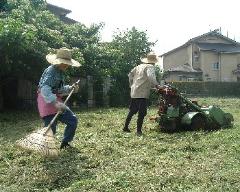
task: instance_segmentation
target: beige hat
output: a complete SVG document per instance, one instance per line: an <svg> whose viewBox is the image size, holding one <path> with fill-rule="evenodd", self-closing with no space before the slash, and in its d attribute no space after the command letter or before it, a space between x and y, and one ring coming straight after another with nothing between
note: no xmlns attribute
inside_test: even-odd
<svg viewBox="0 0 240 192"><path fill-rule="evenodd" d="M59 49L58 49L56 54L48 54L46 57L47 61L52 64L54 65L65 64L70 65L75 67L79 67L82 65L79 62L73 59L72 60L71 51L69 49L65 48L61 48Z"/></svg>
<svg viewBox="0 0 240 192"><path fill-rule="evenodd" d="M150 52L147 56L147 57L140 60L144 63L149 63L154 64L158 62L158 60L157 56L154 52Z"/></svg>

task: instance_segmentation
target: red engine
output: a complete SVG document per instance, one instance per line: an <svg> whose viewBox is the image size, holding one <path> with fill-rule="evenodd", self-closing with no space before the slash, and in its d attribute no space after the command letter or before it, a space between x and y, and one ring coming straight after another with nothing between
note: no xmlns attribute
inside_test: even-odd
<svg viewBox="0 0 240 192"><path fill-rule="evenodd" d="M158 114L166 113L167 108L170 106L176 107L177 106L180 104L180 99L178 95L177 89L170 87L165 85L165 86L158 89L157 91L159 94L160 95L159 100L159 109Z"/></svg>

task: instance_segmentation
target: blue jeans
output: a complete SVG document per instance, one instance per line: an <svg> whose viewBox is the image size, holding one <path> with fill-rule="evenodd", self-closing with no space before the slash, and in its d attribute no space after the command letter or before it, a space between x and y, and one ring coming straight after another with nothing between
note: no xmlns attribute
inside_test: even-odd
<svg viewBox="0 0 240 192"><path fill-rule="evenodd" d="M67 109L61 114L60 114L51 127L52 130L54 134L56 133L56 129L57 123L58 120L66 125L64 132L64 136L62 142L68 142L72 141L75 134L75 133L77 126L78 121L74 113L69 109ZM42 118L44 122L44 126L47 127L55 115L54 113L53 115L49 115Z"/></svg>

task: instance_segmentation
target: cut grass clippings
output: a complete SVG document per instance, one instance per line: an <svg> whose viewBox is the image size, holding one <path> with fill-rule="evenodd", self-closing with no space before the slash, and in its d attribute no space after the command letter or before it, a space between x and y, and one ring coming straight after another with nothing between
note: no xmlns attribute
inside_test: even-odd
<svg viewBox="0 0 240 192"><path fill-rule="evenodd" d="M184 132L168 134L159 132L155 122L148 121L149 116L156 115L157 111L153 106L149 111L143 126L143 137L136 136L136 115L130 125L131 133L124 133L122 130L128 110L127 108L119 108L97 109L75 111L79 120L76 136L72 144L76 146L74 150L62 151L57 159L48 159L32 152L23 151L15 146L15 141L30 133L37 128L41 128L43 125L36 112L10 112L0 114L0 191L9 192L55 191L60 192L77 191L168 191L238 191L240 187L240 108L240 98L199 98L199 103L206 105L215 104L225 111L233 114L236 123L232 128L209 132L200 131ZM56 137L59 145L64 128L63 124L59 124Z"/></svg>

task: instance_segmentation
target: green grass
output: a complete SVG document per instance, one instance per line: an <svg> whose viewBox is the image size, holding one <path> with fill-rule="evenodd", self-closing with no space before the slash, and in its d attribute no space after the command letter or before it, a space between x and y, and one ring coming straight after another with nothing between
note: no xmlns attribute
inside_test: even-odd
<svg viewBox="0 0 240 192"><path fill-rule="evenodd" d="M240 187L240 98L199 98L200 104L217 104L225 111L233 114L236 123L232 128L209 132L198 131L194 132L185 132L169 134L159 132L156 123L149 121L148 117L156 114L155 107L149 110L143 126L143 136L139 137L135 135L136 117L134 117L130 126L131 133L123 133L122 129L128 110L127 108L117 108L84 110L76 112L79 120L79 124L73 144L77 150L62 151L57 159L48 159L32 152L23 151L15 146L15 141L23 137L37 128L42 128L42 123L37 113L29 112L11 112L0 114L0 191L8 192L57 191L65 192L72 191L147 191L225 191L239 191ZM63 125L59 124L56 137L59 144L63 131Z"/></svg>

